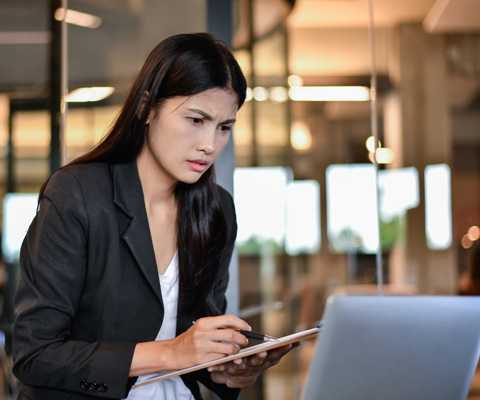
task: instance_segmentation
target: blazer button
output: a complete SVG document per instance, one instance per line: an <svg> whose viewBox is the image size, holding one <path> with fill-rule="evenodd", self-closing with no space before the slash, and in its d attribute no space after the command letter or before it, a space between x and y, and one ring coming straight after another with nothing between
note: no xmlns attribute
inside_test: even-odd
<svg viewBox="0 0 480 400"><path fill-rule="evenodd" d="M100 382L98 386L98 391L104 393L102 392L106 392L108 390L108 386L107 383L103 382Z"/></svg>
<svg viewBox="0 0 480 400"><path fill-rule="evenodd" d="M86 380L82 380L80 383L80 388L83 390L87 390L88 388L88 382Z"/></svg>
<svg viewBox="0 0 480 400"><path fill-rule="evenodd" d="M88 388L91 391L96 391L98 386L97 382L90 382Z"/></svg>

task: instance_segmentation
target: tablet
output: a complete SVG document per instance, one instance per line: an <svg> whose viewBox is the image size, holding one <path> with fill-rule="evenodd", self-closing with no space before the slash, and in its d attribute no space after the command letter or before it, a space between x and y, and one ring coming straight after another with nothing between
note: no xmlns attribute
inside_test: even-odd
<svg viewBox="0 0 480 400"><path fill-rule="evenodd" d="M162 380L188 373L212 366L228 362L236 359L246 357L265 351L271 350L286 345L295 343L315 337L319 332L321 328L317 327L279 338L275 341L262 342L262 343L245 348L239 351L239 353L223 357L216 360L198 365L183 369L178 370L162 371L156 374L154 378L148 380L133 386L132 389Z"/></svg>

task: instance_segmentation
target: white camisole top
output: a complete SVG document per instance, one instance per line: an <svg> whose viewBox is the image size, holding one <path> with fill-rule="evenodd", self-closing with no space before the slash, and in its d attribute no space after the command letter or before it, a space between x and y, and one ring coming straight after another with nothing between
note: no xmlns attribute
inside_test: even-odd
<svg viewBox="0 0 480 400"><path fill-rule="evenodd" d="M176 252L172 260L163 275L159 275L163 303L164 305L164 318L160 330L157 335L156 340L166 340L174 338L176 333L177 310L178 300L179 281L178 266L178 256ZM195 400L191 392L179 376L131 389L129 395L125 400ZM153 373L139 376L136 385L150 379L154 379L159 374Z"/></svg>

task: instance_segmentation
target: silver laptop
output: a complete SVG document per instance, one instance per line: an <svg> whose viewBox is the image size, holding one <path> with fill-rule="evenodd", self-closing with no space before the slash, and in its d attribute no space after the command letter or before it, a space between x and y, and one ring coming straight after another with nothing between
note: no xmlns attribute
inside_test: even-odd
<svg viewBox="0 0 480 400"><path fill-rule="evenodd" d="M338 295L329 298L324 314L322 328L315 344L315 350L302 400L466 400L480 353L480 297L438 296L396 296Z"/></svg>

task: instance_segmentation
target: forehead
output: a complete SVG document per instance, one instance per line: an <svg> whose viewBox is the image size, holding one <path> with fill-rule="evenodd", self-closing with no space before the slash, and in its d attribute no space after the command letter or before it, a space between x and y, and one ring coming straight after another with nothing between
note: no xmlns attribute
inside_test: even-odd
<svg viewBox="0 0 480 400"><path fill-rule="evenodd" d="M180 96L171 98L166 100L163 107L172 111L177 110L199 109L205 112L220 113L231 113L236 114L238 107L238 97L234 91L218 88L214 88L189 96Z"/></svg>

